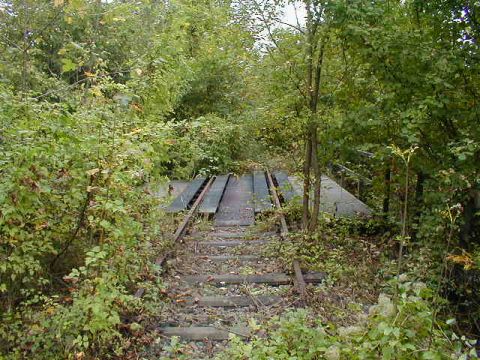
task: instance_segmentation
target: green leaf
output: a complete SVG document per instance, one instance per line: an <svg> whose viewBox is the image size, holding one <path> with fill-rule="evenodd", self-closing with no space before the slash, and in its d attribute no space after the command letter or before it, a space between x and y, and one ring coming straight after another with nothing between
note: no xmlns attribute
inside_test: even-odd
<svg viewBox="0 0 480 360"><path fill-rule="evenodd" d="M76 69L77 68L77 64L72 61L71 59L65 58L61 60L63 64L62 67L62 71L63 73L72 71Z"/></svg>
<svg viewBox="0 0 480 360"><path fill-rule="evenodd" d="M105 229L109 229L111 224L107 221L105 220L101 220L99 224L101 226Z"/></svg>

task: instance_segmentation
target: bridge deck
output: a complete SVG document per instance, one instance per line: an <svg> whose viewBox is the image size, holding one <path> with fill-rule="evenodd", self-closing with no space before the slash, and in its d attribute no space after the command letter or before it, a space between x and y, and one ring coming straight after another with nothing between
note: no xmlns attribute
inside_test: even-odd
<svg viewBox="0 0 480 360"><path fill-rule="evenodd" d="M208 191L202 203L199 208L199 213L208 214L215 214L217 211L221 200L224 194L230 175L224 175L222 176L217 176L214 182Z"/></svg>
<svg viewBox="0 0 480 360"><path fill-rule="evenodd" d="M254 207L255 213L260 213L266 211L273 210L273 205L270 198L270 195L266 179L265 172L263 171L255 171L253 174L253 179L254 201Z"/></svg>
<svg viewBox="0 0 480 360"><path fill-rule="evenodd" d="M226 175L217 177L200 208L199 213L216 214L215 219L216 226L240 226L254 224L254 214L272 209L272 205L264 172L260 171L237 178ZM322 176L321 203L321 210L337 217L369 216L373 213L370 208L356 197L327 176ZM274 175L283 198L287 201L295 200L295 197L300 198L303 194L303 185L301 179L294 176L288 176L285 172L275 171ZM185 187L181 193L166 210L170 212L178 212L186 209L206 179L200 178L192 181L186 185L182 183L176 184L181 189ZM178 191L177 186L172 186Z"/></svg>
<svg viewBox="0 0 480 360"><path fill-rule="evenodd" d="M254 211L252 202L253 184L252 174L237 177L231 177L228 183L217 213L215 217L215 226L246 226L254 224Z"/></svg>
<svg viewBox="0 0 480 360"><path fill-rule="evenodd" d="M167 212L179 212L187 209L189 205L192 201L195 196L206 180L205 176L200 178L197 178L191 181L186 187L180 195L175 198L175 199L166 209Z"/></svg>
<svg viewBox="0 0 480 360"><path fill-rule="evenodd" d="M297 195L295 192L286 172L280 171L274 171L273 175L277 182L280 193L285 202L289 202L290 201Z"/></svg>
<svg viewBox="0 0 480 360"><path fill-rule="evenodd" d="M358 215L363 216L371 216L372 212L368 206L327 176L322 176L321 199L321 211L329 213L337 217L353 217ZM299 178L292 176L289 179L293 186L295 192L301 196L303 196L303 184Z"/></svg>

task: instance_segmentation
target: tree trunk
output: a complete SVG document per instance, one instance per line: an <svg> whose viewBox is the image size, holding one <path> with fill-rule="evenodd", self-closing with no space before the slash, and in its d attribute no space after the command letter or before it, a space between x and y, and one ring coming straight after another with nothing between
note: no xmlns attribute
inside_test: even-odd
<svg viewBox="0 0 480 360"><path fill-rule="evenodd" d="M313 231L317 228L320 209L321 183L321 172L320 165L318 159L318 140L317 127L315 127L311 135L312 151L312 165L315 178L314 191L314 201L313 206L312 215L309 226L309 231Z"/></svg>
<svg viewBox="0 0 480 360"><path fill-rule="evenodd" d="M310 193L311 183L310 174L312 155L312 145L311 140L309 135L310 131L307 134L307 140L305 146L305 154L303 170L304 181L303 188L303 201L302 224L302 229L307 230L309 225L310 213L310 209L309 205L310 201Z"/></svg>
<svg viewBox="0 0 480 360"><path fill-rule="evenodd" d="M417 179L415 189L415 211L412 223L412 229L411 236L412 240L416 239L418 228L420 221L420 217L422 212L424 193L424 184L426 179L426 175L420 170L417 174Z"/></svg>
<svg viewBox="0 0 480 360"><path fill-rule="evenodd" d="M326 38L319 38L319 20L315 18L315 8L321 4L308 0L304 0L305 7L307 12L306 32L307 42L306 54L307 66L306 83L308 98L308 103L309 115L307 127L304 166L303 170L304 178L303 212L302 217L302 227L304 231L313 231L317 228L320 204L321 180L321 174L318 156L318 127L316 120L317 109L321 86L322 68ZM310 193L312 182L312 171L314 176L314 198L312 211L310 211Z"/></svg>
<svg viewBox="0 0 480 360"><path fill-rule="evenodd" d="M475 215L480 209L480 190L470 190L469 195L467 199L463 205L464 209L463 214L463 224L460 229L460 235L459 233L461 247L467 249L471 248L472 242L473 240L477 246L480 242L478 239L478 234L480 231L479 221L477 220Z"/></svg>
<svg viewBox="0 0 480 360"><path fill-rule="evenodd" d="M390 208L391 186L391 164L392 163L388 162L384 174L384 189L383 210L383 214L385 221L388 217L389 209Z"/></svg>
<svg viewBox="0 0 480 360"><path fill-rule="evenodd" d="M305 135L305 154L303 172L304 179L303 200L302 227L303 231L308 231L310 219L310 200L311 178L312 154L313 149L312 148L311 136L312 132L312 123L311 114L309 114L309 120L307 126L307 131ZM306 82L307 92L309 99L309 107L311 104L311 99L313 88L313 34L315 30L310 9L310 1L305 1L307 12L307 22L306 26L307 30L307 47L306 51L307 61L307 67Z"/></svg>

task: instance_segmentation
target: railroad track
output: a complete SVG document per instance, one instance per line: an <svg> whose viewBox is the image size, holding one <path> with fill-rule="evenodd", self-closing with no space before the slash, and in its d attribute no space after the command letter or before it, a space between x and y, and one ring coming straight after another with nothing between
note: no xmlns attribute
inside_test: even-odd
<svg viewBox="0 0 480 360"><path fill-rule="evenodd" d="M275 228L262 231L255 230L254 223L255 213L271 214L274 208L282 208L274 177L268 172L264 173L256 172L252 177L253 188L249 188L246 178L223 177L199 180L193 186L197 189L188 206L185 196L180 206L188 210L173 237L177 244L175 254L169 261L169 269L164 278L170 300L160 312L157 329L164 341L159 344L158 355L169 355L163 348L172 336L179 336L191 349L193 358L207 358L223 347L230 336L235 335L248 340L255 333L253 324L302 305L306 283L320 283L325 278L323 273L302 273L299 262L294 260L292 269L284 269L275 255L275 247L288 240L288 228L284 216L279 211L279 223ZM206 230L194 231L187 235L187 228L201 208L208 213L213 213L212 221ZM159 265L163 265L168 257L162 256L155 261ZM139 289L136 295L141 297L145 290ZM195 190L187 188L183 194L191 193ZM214 194L207 199L207 193Z"/></svg>

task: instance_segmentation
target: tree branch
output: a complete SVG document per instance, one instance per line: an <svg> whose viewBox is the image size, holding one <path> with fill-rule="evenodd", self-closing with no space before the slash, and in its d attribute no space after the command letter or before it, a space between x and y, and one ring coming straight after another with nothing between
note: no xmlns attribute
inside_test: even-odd
<svg viewBox="0 0 480 360"><path fill-rule="evenodd" d="M57 254L50 264L50 268L52 269L61 256L66 252L76 238L80 230L83 226L86 216L87 211L91 198L92 192L87 190L87 194L84 202L80 211L80 215L76 226L69 239L66 243L62 250ZM90 176L89 186L93 185L94 175Z"/></svg>

